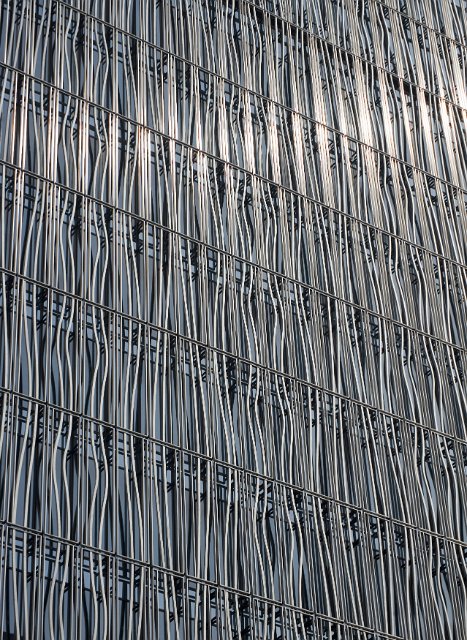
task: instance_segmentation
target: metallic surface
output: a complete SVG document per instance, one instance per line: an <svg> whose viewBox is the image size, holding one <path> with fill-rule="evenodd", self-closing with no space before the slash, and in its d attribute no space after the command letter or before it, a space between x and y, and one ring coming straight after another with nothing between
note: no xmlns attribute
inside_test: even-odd
<svg viewBox="0 0 467 640"><path fill-rule="evenodd" d="M466 639L467 598L466 265L466 11L459 0L0 0L0 638L283 639Z"/></svg>

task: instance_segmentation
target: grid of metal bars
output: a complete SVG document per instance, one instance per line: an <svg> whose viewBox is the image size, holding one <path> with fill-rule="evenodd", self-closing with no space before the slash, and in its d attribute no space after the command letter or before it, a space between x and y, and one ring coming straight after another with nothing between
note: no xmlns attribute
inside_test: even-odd
<svg viewBox="0 0 467 640"><path fill-rule="evenodd" d="M466 266L466 14L459 0L21 0L0 0L0 638L205 639L465 640L467 597Z"/></svg>

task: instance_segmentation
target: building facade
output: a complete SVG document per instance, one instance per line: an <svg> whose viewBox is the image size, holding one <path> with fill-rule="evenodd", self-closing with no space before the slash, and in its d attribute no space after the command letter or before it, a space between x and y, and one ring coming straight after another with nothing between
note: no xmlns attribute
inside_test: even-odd
<svg viewBox="0 0 467 640"><path fill-rule="evenodd" d="M467 611L466 258L466 15L461 0L0 0L0 639L144 639L465 640Z"/></svg>

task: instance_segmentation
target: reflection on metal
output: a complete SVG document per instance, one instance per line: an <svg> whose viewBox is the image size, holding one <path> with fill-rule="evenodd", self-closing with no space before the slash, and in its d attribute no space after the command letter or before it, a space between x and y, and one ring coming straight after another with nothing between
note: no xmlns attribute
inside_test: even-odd
<svg viewBox="0 0 467 640"><path fill-rule="evenodd" d="M340 639L463 640L467 613L466 253L466 21L458 0L133 0L0 0L0 637L20 639Z"/></svg>

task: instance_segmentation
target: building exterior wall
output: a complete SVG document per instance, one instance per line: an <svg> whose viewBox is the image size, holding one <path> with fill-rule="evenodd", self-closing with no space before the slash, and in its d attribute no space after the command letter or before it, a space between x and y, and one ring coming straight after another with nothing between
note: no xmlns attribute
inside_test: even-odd
<svg viewBox="0 0 467 640"><path fill-rule="evenodd" d="M466 327L466 14L458 0L1 0L0 19L0 639L212 639L461 640L467 638Z"/></svg>

